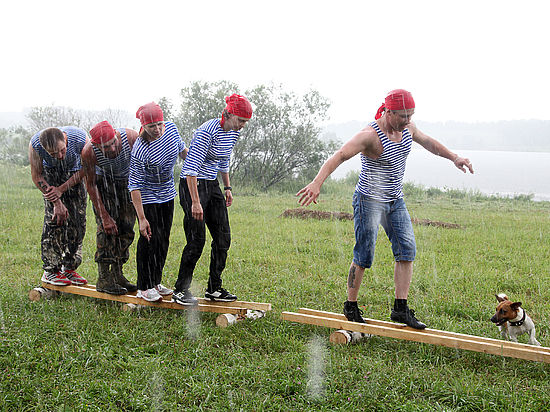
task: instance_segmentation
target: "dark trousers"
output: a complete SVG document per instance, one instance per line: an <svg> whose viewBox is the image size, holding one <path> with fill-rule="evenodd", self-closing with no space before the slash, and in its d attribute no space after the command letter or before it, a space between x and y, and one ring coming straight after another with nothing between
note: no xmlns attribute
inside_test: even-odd
<svg viewBox="0 0 550 412"><path fill-rule="evenodd" d="M191 210L192 203L186 179L180 179L179 188L180 203L184 212L183 224L187 243L183 250L180 265L178 279L175 286L176 291L182 291L190 287L195 267L202 253L206 238L205 227L206 225L212 237L208 290L213 291L221 287L222 283L221 274L225 267L227 256L227 252L230 246L231 240L229 221L225 199L217 180L198 180L198 191L201 205L203 209L204 220L200 221L193 218Z"/></svg>
<svg viewBox="0 0 550 412"><path fill-rule="evenodd" d="M64 224L59 226L53 219L53 203L44 199L45 211L41 244L41 255L43 262L43 269L50 272L56 272L61 270L63 265L67 269L77 269L82 262L82 246L86 228L86 203L87 195L82 182L71 187L61 196L61 200L68 211L68 217ZM74 172L68 172L53 168L44 168L44 178L51 186L59 186L69 179Z"/></svg>
<svg viewBox="0 0 550 412"><path fill-rule="evenodd" d="M150 240L140 235L137 245L136 255L137 269L137 286L139 290L145 290L150 289L162 282L162 273L168 252L170 233L173 219L174 201L172 200L168 202L148 204L143 205L144 214L150 225L152 234Z"/></svg>
<svg viewBox="0 0 550 412"><path fill-rule="evenodd" d="M104 176L96 175L96 184L103 203L107 211L116 224L118 233L116 234L106 234L103 227L101 218L97 210L94 210L97 226L96 242L97 246L95 257L95 262L99 262L121 265L127 262L129 258L129 248L133 241L134 237L134 226L136 218L135 210L131 202L130 194L127 187L128 180L117 180Z"/></svg>

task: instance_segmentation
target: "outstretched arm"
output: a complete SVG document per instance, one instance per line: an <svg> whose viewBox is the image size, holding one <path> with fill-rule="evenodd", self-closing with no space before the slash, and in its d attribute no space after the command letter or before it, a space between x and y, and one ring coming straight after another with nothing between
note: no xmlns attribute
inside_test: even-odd
<svg viewBox="0 0 550 412"><path fill-rule="evenodd" d="M461 157L451 151L441 143L435 139L427 135L421 131L412 123L409 126L414 141L418 143L427 150L434 154L451 160L458 169L465 173L469 170L473 174L474 172L473 167L469 159Z"/></svg>
<svg viewBox="0 0 550 412"><path fill-rule="evenodd" d="M295 196L300 196L298 201L301 205L306 206L312 203L317 203L317 199L320 193L321 186L328 177L344 162L348 160L360 152L368 149L372 139L372 131L364 130L355 135L354 137L347 142L325 162L312 182L298 192Z"/></svg>

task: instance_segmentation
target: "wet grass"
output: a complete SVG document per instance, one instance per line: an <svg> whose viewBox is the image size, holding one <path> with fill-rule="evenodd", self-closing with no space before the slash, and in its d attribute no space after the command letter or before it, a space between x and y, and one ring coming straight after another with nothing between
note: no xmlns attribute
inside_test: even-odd
<svg viewBox="0 0 550 412"><path fill-rule="evenodd" d="M281 218L284 210L298 207L292 194L256 194L235 188L235 203L230 210L233 241L224 278L225 286L244 300L271 302L274 309L265 319L241 322L224 330L215 326L215 314L201 314L197 331L184 311L150 310L123 312L120 304L69 295L30 303L27 292L39 283L41 267L39 242L44 211L39 191L33 188L28 169L0 166L0 406L0 410L252 410L545 410L550 396L550 365L379 337L346 347L328 345L329 329L280 321L280 312L304 307L340 312L345 296L345 284L354 241L352 221ZM433 328L497 338L497 329L489 320L495 306L494 293L505 292L514 300L521 300L537 326L537 339L545 346L550 346L549 205L523 198L514 200L483 197L475 193L428 192L414 188L406 200L412 217L459 224L462 229L415 225L418 253L409 302L420 318ZM359 303L368 317L387 320L393 298L392 258L389 243L381 232L374 267L366 273ZM177 206L164 282L173 287L184 242L181 208ZM350 212L352 185L331 184L314 210ZM89 204L82 273L93 283L97 277L94 261L95 224ZM192 291L203 294L207 276L209 250L207 246L197 268ZM135 280L135 248L125 269L128 277ZM317 392L311 393L311 364L316 365Z"/></svg>

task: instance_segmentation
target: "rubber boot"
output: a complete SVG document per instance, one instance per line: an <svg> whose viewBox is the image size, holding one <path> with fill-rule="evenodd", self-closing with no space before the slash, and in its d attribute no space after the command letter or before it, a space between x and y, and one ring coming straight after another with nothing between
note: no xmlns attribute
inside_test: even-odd
<svg viewBox="0 0 550 412"><path fill-rule="evenodd" d="M131 293L136 292L138 289L136 285L131 283L127 278L123 275L122 264L117 263L111 265L111 268L114 275L115 281L117 284L127 289L128 292Z"/></svg>
<svg viewBox="0 0 550 412"><path fill-rule="evenodd" d="M116 295L120 295L127 294L128 290L116 283L114 275L111 270L109 263L99 262L98 265L98 280L96 286L96 291Z"/></svg>

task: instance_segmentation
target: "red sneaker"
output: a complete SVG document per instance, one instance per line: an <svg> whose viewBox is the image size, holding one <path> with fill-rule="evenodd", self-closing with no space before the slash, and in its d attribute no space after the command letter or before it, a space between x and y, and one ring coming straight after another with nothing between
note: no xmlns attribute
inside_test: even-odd
<svg viewBox="0 0 550 412"><path fill-rule="evenodd" d="M60 286L66 286L71 285L71 281L64 275L60 272L59 271L55 272L52 272L44 271L41 281L50 284Z"/></svg>
<svg viewBox="0 0 550 412"><path fill-rule="evenodd" d="M88 283L87 280L80 275L74 270L70 270L66 269L63 271L63 275L74 285L84 285Z"/></svg>

